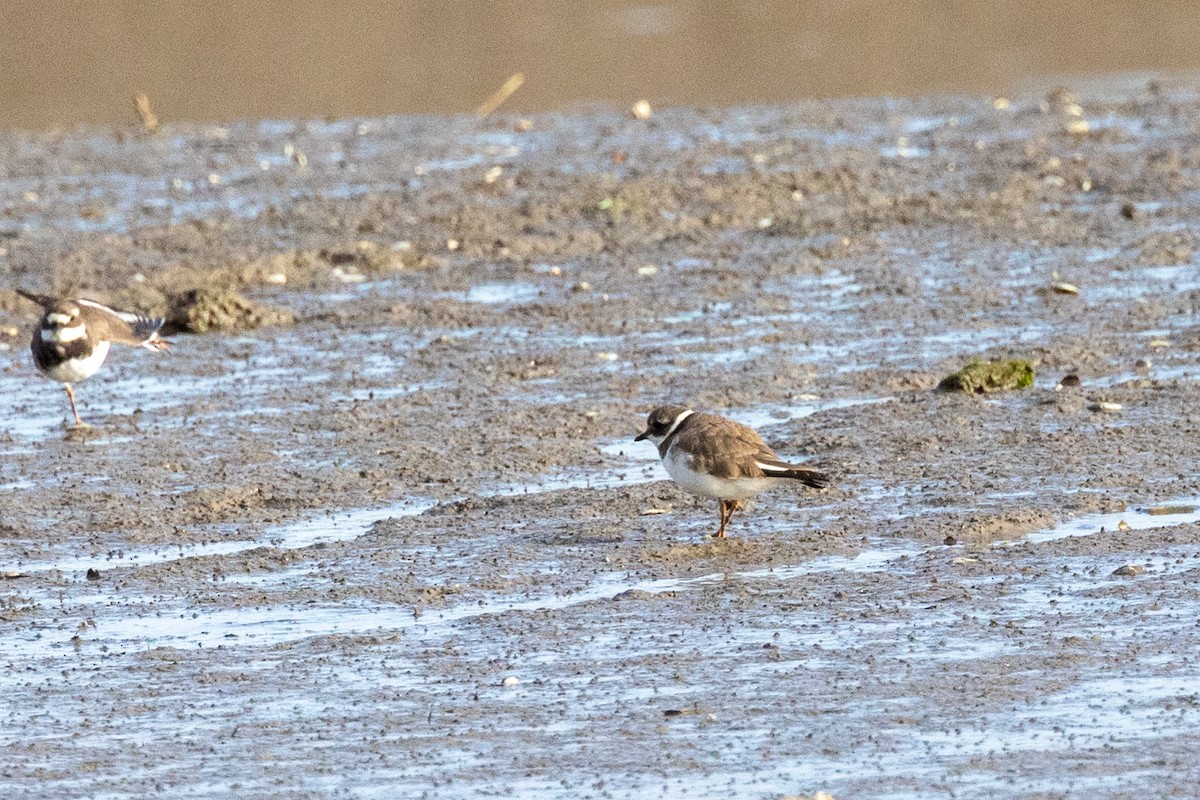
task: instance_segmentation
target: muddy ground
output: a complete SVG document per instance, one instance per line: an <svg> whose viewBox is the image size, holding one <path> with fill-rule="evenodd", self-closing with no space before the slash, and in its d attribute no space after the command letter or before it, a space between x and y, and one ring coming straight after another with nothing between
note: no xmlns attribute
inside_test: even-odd
<svg viewBox="0 0 1200 800"><path fill-rule="evenodd" d="M1092 96L847 101L782 108L660 112L647 122L608 112L518 119L412 118L169 128L159 136L122 131L0 135L0 397L0 642L2 797L793 797L1195 797L1200 743L1200 339L1195 221L1200 201L1200 96L1192 85L1157 84ZM7 289L77 292L150 313L175 313L188 292L234 289L282 324L175 334L173 355L121 349L77 393L90 430L67 431L64 392L33 373L25 347L37 311ZM778 486L715 540L716 503L687 496L666 480L651 445L631 442L650 408L665 401L691 403L754 424L782 454L831 471L832 489ZM1029 358L1037 380L1023 391L976 396L936 392L938 380L975 358Z"/></svg>

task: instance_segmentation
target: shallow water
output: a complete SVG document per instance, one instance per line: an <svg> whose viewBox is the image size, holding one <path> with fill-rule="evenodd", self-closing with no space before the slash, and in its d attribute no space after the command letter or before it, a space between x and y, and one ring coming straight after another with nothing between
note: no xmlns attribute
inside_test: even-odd
<svg viewBox="0 0 1200 800"><path fill-rule="evenodd" d="M16 263L63 236L84 263L125 264L134 241L151 285L177 263L253 263L267 240L318 265L286 285L245 286L260 301L296 309L299 325L230 336L182 336L171 359L123 350L78 391L90 434L65 436L62 389L31 375L20 334L0 369L0 548L9 578L0 583L1 682L16 711L1 738L7 796L371 796L381 794L759 798L829 792L841 797L984 797L1069 791L1102 796L1130 785L1191 787L1200 512L1194 439L1196 350L1186 229L1196 199L1169 165L1193 163L1194 102L1138 98L1086 110L1102 135L1073 136L1034 97L1003 113L986 101L866 101L785 111L685 112L646 127L602 115L542 119L528 135L457 120L273 123L120 143L83 133L35 150L58 171L95 163L95 172L37 186L18 173L0 179ZM652 445L632 442L652 406L683 401L756 427L783 455L818 464L835 478L827 492L780 485L735 517L727 541L713 541L714 505L670 485ZM981 398L935 393L939 378L975 357L1033 359L1039 374L1033 389ZM428 262L347 284L320 255L365 238L385 248L404 241ZM308 154L304 172L283 152L290 142ZM1047 291L1059 279L1080 285L1076 297ZM1055 392L1059 377L1075 372L1083 386ZM1120 414L1091 411L1098 401L1121 403Z"/></svg>

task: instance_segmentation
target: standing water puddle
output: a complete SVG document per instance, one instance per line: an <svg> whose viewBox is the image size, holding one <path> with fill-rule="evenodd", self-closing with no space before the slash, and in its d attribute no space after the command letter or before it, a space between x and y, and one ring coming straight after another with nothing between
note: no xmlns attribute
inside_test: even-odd
<svg viewBox="0 0 1200 800"><path fill-rule="evenodd" d="M1120 512L1086 515L1069 520L1052 528L1027 535L1023 541L1036 544L1071 537L1124 530L1142 530L1178 526L1200 521L1200 499L1189 498L1156 506L1136 508ZM998 542L996 546L1013 546L1021 542Z"/></svg>
<svg viewBox="0 0 1200 800"><path fill-rule="evenodd" d="M50 571L71 572L94 568L135 567L195 557L236 554L268 546L284 549L298 549L321 543L330 543L358 538L377 522L392 517L418 515L437 504L431 500L409 500L392 506L328 514L271 529L258 540L248 541L243 539L200 544L115 551L102 556L18 562L21 572L30 573Z"/></svg>
<svg viewBox="0 0 1200 800"><path fill-rule="evenodd" d="M784 581L839 571L862 573L881 571L897 560L921 552L917 545L889 542L851 556L824 556L798 565L724 573L719 572L686 578L638 579L625 572L597 575L585 589L563 593L523 594L420 611L401 605L360 600L340 601L330 605L303 604L294 606L269 603L249 608L179 609L177 613L164 613L162 597L133 597L126 588L121 595L100 594L73 599L73 604L90 606L94 629L87 638L102 641L110 648L141 651L161 647L211 647L237 640L256 646L268 646L310 637L337 634L364 634L420 628L431 633L467 619L514 612L555 611L629 594L659 594L740 581ZM68 645L67 637L39 636L25 640L24 655L47 655ZM237 578L229 582L267 588L286 581L274 573L265 581ZM365 514L355 524L338 528L337 535L383 518L376 510L368 523ZM284 571L287 578L304 580L311 567L296 567ZM317 530L315 521L296 526L301 539ZM327 541L329 536L320 536L310 541ZM107 617L108 610L116 610L119 615Z"/></svg>

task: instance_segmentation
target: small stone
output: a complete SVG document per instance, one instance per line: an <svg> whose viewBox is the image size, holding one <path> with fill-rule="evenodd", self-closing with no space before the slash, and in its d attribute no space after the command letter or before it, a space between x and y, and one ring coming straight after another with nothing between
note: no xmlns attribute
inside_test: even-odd
<svg viewBox="0 0 1200 800"><path fill-rule="evenodd" d="M955 536L949 535L944 538L943 544L947 546L952 546L957 545L958 541Z"/></svg>
<svg viewBox="0 0 1200 800"><path fill-rule="evenodd" d="M646 99L641 99L634 104L631 110L634 117L639 120L649 120L653 113L651 104Z"/></svg>
<svg viewBox="0 0 1200 800"><path fill-rule="evenodd" d="M343 283L360 283L366 280L366 276L360 273L344 270L342 267L338 266L331 271L331 276L336 280Z"/></svg>
<svg viewBox="0 0 1200 800"><path fill-rule="evenodd" d="M1086 119L1077 118L1069 120L1064 127L1067 132L1074 135L1081 135L1089 132L1089 125Z"/></svg>
<svg viewBox="0 0 1200 800"><path fill-rule="evenodd" d="M637 274L641 276L650 276L655 275L658 271L658 266L651 264L647 264L639 267L637 270Z"/></svg>
<svg viewBox="0 0 1200 800"><path fill-rule="evenodd" d="M1159 339L1155 339L1150 341L1147 346L1153 349L1165 349L1170 347L1170 342L1166 340Z"/></svg>
<svg viewBox="0 0 1200 800"><path fill-rule="evenodd" d="M972 557L957 557L952 559L950 563L956 565L964 565L980 563L979 559Z"/></svg>
<svg viewBox="0 0 1200 800"><path fill-rule="evenodd" d="M670 508L647 508L641 512L641 516L650 516L661 515L669 513Z"/></svg>
<svg viewBox="0 0 1200 800"><path fill-rule="evenodd" d="M615 362L619 357L617 353L613 352L601 352L597 354L597 358L602 361Z"/></svg>
<svg viewBox="0 0 1200 800"><path fill-rule="evenodd" d="M1125 565L1113 571L1111 575L1115 577L1132 577L1142 575L1145 571L1145 567L1138 565Z"/></svg>
<svg viewBox="0 0 1200 800"><path fill-rule="evenodd" d="M592 291L592 285L586 281L580 281L571 286L571 291L575 293L584 293Z"/></svg>
<svg viewBox="0 0 1200 800"><path fill-rule="evenodd" d="M1088 409L1094 412L1117 414L1123 410L1122 404L1113 402L1101 401L1089 405Z"/></svg>
<svg viewBox="0 0 1200 800"><path fill-rule="evenodd" d="M519 677L511 676L503 678L502 685L508 687L514 686L520 683Z"/></svg>
<svg viewBox="0 0 1200 800"><path fill-rule="evenodd" d="M1117 526L1117 530L1122 531L1128 531L1133 529L1125 520L1120 520Z"/></svg>
<svg viewBox="0 0 1200 800"><path fill-rule="evenodd" d="M1059 382L1056 387L1058 389L1079 388L1081 384L1081 380L1077 374L1072 373L1064 376Z"/></svg>
<svg viewBox="0 0 1200 800"><path fill-rule="evenodd" d="M1075 295L1079 295L1079 290L1077 286L1066 282L1056 282L1051 285L1051 289L1055 292L1060 294Z"/></svg>
<svg viewBox="0 0 1200 800"><path fill-rule="evenodd" d="M461 244L459 240L451 238L447 240L446 244L446 248L451 251L456 251L460 248Z"/></svg>
<svg viewBox="0 0 1200 800"><path fill-rule="evenodd" d="M100 580L101 576L100 572L94 568L89 568L86 573L86 579L89 581L96 581Z"/></svg>

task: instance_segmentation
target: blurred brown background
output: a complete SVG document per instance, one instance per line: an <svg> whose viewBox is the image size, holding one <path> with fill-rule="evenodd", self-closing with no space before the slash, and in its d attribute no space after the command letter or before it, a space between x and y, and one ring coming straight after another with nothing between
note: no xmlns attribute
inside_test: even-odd
<svg viewBox="0 0 1200 800"><path fill-rule="evenodd" d="M134 120L130 96L146 91L163 120L213 120L471 111L516 71L525 73L527 84L503 107L510 112L545 110L595 101L629 104L643 96L656 104L723 105L845 95L912 94L940 91L1004 93L1083 75L1190 70L1200 67L1200 8L1195 0L803 0L799 2L584 2L516 0L493 2L270 0L179 2L172 0L102 0L71 2L0 0L0 127L47 127L80 123L125 124Z"/></svg>

